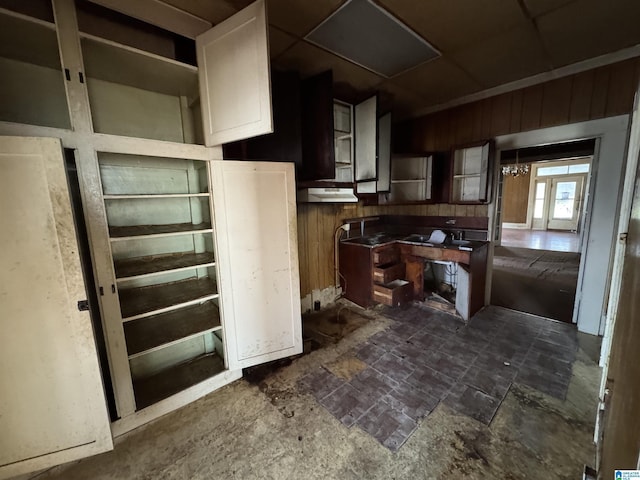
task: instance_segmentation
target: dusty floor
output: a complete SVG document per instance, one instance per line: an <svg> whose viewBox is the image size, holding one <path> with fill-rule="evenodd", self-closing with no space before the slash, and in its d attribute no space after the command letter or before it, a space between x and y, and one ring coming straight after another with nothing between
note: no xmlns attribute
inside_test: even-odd
<svg viewBox="0 0 640 480"><path fill-rule="evenodd" d="M397 452L393 453L359 428L346 428L310 395L299 388L299 380L320 364L340 364L339 359L378 332L388 327L392 321L369 310L370 321L339 340L334 340L253 383L243 379L221 389L194 403L117 439L115 451L44 473L36 478L87 479L375 479L430 479L453 478L478 479L580 479L584 464L594 464L593 429L600 371L594 358L593 341L581 340L566 399L562 401L516 383L510 389L489 426L455 412L441 402Z"/></svg>

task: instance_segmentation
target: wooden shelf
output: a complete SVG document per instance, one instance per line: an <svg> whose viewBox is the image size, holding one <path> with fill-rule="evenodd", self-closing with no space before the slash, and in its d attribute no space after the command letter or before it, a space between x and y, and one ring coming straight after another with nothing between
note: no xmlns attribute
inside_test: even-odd
<svg viewBox="0 0 640 480"><path fill-rule="evenodd" d="M218 374L225 370L223 361L217 354L207 354L185 363L179 364L149 377L135 381L133 385L137 409L140 410L159 401L169 397Z"/></svg>
<svg viewBox="0 0 640 480"><path fill-rule="evenodd" d="M453 178L456 179L461 179L470 178L479 177L482 175L479 173L476 173L472 174L457 174L453 175Z"/></svg>
<svg viewBox="0 0 640 480"><path fill-rule="evenodd" d="M118 200L141 199L152 199L175 198L189 198L204 197L208 197L211 195L208 193L181 193L177 194L125 194L107 195L103 195L104 200Z"/></svg>
<svg viewBox="0 0 640 480"><path fill-rule="evenodd" d="M391 183L399 184L406 183L424 183L426 180L426 178L421 178L419 179L405 179L391 180Z"/></svg>
<svg viewBox="0 0 640 480"><path fill-rule="evenodd" d="M141 237L153 237L162 236L181 235L186 234L212 232L211 224L207 223L196 224L186 223L180 224L152 225L118 226L109 227L111 241L124 240Z"/></svg>
<svg viewBox="0 0 640 480"><path fill-rule="evenodd" d="M210 252L198 253L186 252L188 253L180 253L139 257L115 261L114 264L116 278L120 281L161 274L170 271L182 270L199 267L206 267L215 265L214 254Z"/></svg>
<svg viewBox="0 0 640 480"><path fill-rule="evenodd" d="M120 290L119 295L123 321L130 321L174 310L217 297L217 286L211 278L196 278L163 284Z"/></svg>
<svg viewBox="0 0 640 480"><path fill-rule="evenodd" d="M61 70L61 66L55 25L49 22L24 15L0 8L0 57L9 58L20 61L54 69Z"/></svg>
<svg viewBox="0 0 640 480"><path fill-rule="evenodd" d="M221 325L218 307L212 300L204 303L178 310L125 323L124 328L128 354L130 359L177 343L192 337L220 329Z"/></svg>
<svg viewBox="0 0 640 480"><path fill-rule="evenodd" d="M80 35L86 74L89 78L93 78L170 95L178 96L197 97L198 93L198 71L196 67L105 39L81 32Z"/></svg>

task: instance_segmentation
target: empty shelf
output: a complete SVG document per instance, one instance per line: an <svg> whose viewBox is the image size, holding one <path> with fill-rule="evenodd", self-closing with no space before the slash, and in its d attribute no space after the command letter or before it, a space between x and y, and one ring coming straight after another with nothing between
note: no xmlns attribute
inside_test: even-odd
<svg viewBox="0 0 640 480"><path fill-rule="evenodd" d="M208 197L211 195L208 193L170 193L168 194L110 194L102 196L106 200L119 200L142 199L150 199L173 198L187 198Z"/></svg>
<svg viewBox="0 0 640 480"><path fill-rule="evenodd" d="M217 290L215 282L210 278L196 278L169 283L121 290L119 294L121 310L123 320L128 321L170 311L206 300L217 297Z"/></svg>
<svg viewBox="0 0 640 480"><path fill-rule="evenodd" d="M215 354L207 354L188 362L183 363L146 378L134 381L133 385L137 410L144 408L212 377L224 371L224 361Z"/></svg>
<svg viewBox="0 0 640 480"><path fill-rule="evenodd" d="M192 232L199 233L206 231L211 230L211 224L207 223L195 224L185 223L179 224L153 225L117 226L113 226L109 227L109 231L111 240L125 240L133 237L150 236L162 236L188 234Z"/></svg>
<svg viewBox="0 0 640 480"><path fill-rule="evenodd" d="M177 270L202 266L210 266L214 264L214 254L209 252L199 253L192 253L188 252L163 255L157 255L133 258L115 261L114 263L116 278L121 279L136 277L153 275L173 270Z"/></svg>
<svg viewBox="0 0 640 480"><path fill-rule="evenodd" d="M162 348L196 335L221 328L219 311L217 306L212 300L205 303L129 322L124 325L125 336L129 358Z"/></svg>

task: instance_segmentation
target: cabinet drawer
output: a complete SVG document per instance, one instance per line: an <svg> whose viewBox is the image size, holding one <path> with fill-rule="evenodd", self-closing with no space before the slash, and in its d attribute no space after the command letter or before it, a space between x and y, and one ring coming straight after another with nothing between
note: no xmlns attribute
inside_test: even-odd
<svg viewBox="0 0 640 480"><path fill-rule="evenodd" d="M411 300L413 295L413 284L405 280L395 280L385 285L373 285L373 298L376 302L391 306L398 306Z"/></svg>
<svg viewBox="0 0 640 480"><path fill-rule="evenodd" d="M404 263L393 263L389 264L384 264L373 268L373 273L372 278L374 282L384 284L388 283L392 281L400 279L404 279L405 275L406 267Z"/></svg>
<svg viewBox="0 0 640 480"><path fill-rule="evenodd" d="M373 251L373 261L374 265L397 263L400 258L398 249L392 247Z"/></svg>

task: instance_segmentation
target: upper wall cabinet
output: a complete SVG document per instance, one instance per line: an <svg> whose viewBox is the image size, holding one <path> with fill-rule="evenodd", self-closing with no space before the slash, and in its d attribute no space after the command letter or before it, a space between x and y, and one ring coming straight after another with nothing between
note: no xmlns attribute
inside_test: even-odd
<svg viewBox="0 0 640 480"><path fill-rule="evenodd" d="M218 145L273 132L271 107L270 74L266 13L264 0L259 0L196 38L196 44L199 72L205 145L210 146Z"/></svg>
<svg viewBox="0 0 640 480"><path fill-rule="evenodd" d="M373 96L354 106L355 140L355 180L357 183L370 182L374 192L361 191L361 188L357 188L358 193L375 193L377 174L378 155L377 134L377 96Z"/></svg>
<svg viewBox="0 0 640 480"><path fill-rule="evenodd" d="M0 8L0 70L2 74L0 82L0 121L19 123L66 129L70 129L71 125L66 98L64 79L59 52L55 26L52 12L42 16L50 20L36 18Z"/></svg>
<svg viewBox="0 0 640 480"><path fill-rule="evenodd" d="M461 203L489 203L489 184L490 162L493 151L493 144L490 140L478 144L474 144L467 146L454 148L452 152L451 165L452 165L450 203L460 204Z"/></svg>
<svg viewBox="0 0 640 480"><path fill-rule="evenodd" d="M234 160L250 160L283 161L293 162L299 167L302 161L301 122L300 120L301 110L300 78L298 72L271 70L272 96L274 129L273 133L235 142L224 144L223 149L224 158Z"/></svg>
<svg viewBox="0 0 640 480"><path fill-rule="evenodd" d="M332 180L336 175L336 166L334 132L334 118L333 79L331 70L303 80L301 91L302 156L302 164L298 174L298 180ZM350 118L343 121L350 122Z"/></svg>

